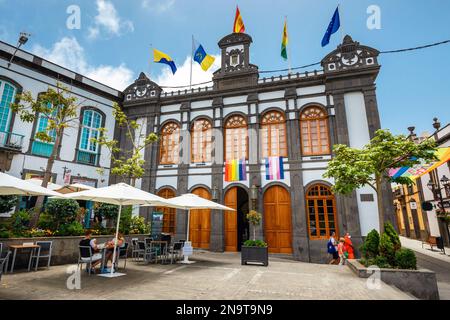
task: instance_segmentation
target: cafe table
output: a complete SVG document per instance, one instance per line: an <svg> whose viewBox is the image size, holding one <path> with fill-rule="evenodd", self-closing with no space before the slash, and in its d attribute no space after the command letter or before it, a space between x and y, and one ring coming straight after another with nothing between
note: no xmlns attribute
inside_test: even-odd
<svg viewBox="0 0 450 320"><path fill-rule="evenodd" d="M11 264L10 273L12 273L14 269L15 262L17 251L18 250L30 249L29 269L30 269L31 261L31 257L33 252L41 246L31 243L24 243L20 245L10 245L9 248L13 250L13 255Z"/></svg>

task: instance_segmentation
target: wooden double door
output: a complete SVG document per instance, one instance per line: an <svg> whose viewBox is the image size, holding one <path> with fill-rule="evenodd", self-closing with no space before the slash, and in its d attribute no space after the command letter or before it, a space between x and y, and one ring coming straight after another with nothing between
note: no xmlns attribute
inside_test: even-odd
<svg viewBox="0 0 450 320"><path fill-rule="evenodd" d="M189 240L191 241L194 248L209 249L210 245L211 219L211 209L204 209L198 210L191 210L190 214L189 231ZM204 188L197 188L191 192L205 199L211 200L210 192Z"/></svg>
<svg viewBox="0 0 450 320"><path fill-rule="evenodd" d="M266 190L264 194L264 224L265 238L269 248L269 253L281 253L292 254L292 234L291 211L291 201L289 192L284 188L280 186L273 186Z"/></svg>
<svg viewBox="0 0 450 320"><path fill-rule="evenodd" d="M236 252L241 250L242 243L249 239L249 225L246 216L249 210L248 195L244 188L238 187L232 187L226 192L224 202L226 206L234 209L236 211L224 211L224 229L225 251L230 252Z"/></svg>

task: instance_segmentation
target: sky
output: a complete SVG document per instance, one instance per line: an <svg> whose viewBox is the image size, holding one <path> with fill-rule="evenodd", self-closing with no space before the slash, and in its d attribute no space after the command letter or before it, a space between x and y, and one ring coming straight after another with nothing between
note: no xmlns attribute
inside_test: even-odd
<svg viewBox="0 0 450 320"><path fill-rule="evenodd" d="M413 1L409 0L244 0L238 1L218 0L0 0L0 40L13 44L17 42L19 32L24 31L31 33L30 41L22 48L117 89L122 90L134 81L142 70L161 86L189 85L191 41L192 36L203 45L207 53L216 57L216 64L207 72L202 71L199 65L194 64L193 82L197 83L211 80L212 73L220 66L218 41L232 31L236 5L239 5L247 33L253 37L250 60L262 70L286 69L289 65L280 57L282 29L287 16L292 67L318 62L330 52L336 48L342 38L340 33L333 35L329 45L322 49L321 40L336 7L340 3L341 32L351 35L355 41L382 51L418 46L450 39L450 0ZM377 82L377 94L382 126L396 133L406 133L409 126L415 126L418 134L425 131L432 132L433 117L438 117L443 125L450 121L450 44L433 48L405 53L380 55L379 61L382 66ZM174 77L167 66L151 63L153 47L170 55L177 65L178 70ZM369 29L366 22L372 15L367 12L370 5L376 5L380 10L380 28ZM79 26L73 23L73 8L80 13ZM72 22L71 29L66 23Z"/></svg>

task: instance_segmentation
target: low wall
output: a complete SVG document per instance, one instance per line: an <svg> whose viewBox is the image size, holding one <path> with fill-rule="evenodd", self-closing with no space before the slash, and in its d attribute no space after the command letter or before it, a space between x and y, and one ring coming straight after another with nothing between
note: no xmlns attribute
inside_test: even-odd
<svg viewBox="0 0 450 320"><path fill-rule="evenodd" d="M427 300L439 300L439 294L435 272L425 269L414 270L392 269L381 268L380 270L381 274L381 280L387 284L392 285L403 291L407 292L420 299ZM368 278L373 274L373 270L369 270L363 265L356 260L347 260L347 264L352 271L360 278Z"/></svg>
<svg viewBox="0 0 450 320"><path fill-rule="evenodd" d="M60 265L77 263L79 252L78 245L83 236L68 236L66 237L47 237L25 238L18 238L0 239L0 243L3 243L3 251L8 250L10 245L20 245L25 242L48 241L53 241L52 252L51 265ZM29 249L19 249L16 256L15 269L26 268L28 267L29 255ZM103 243L110 240L115 236L111 235L94 235L93 238L97 239L97 243ZM131 238L139 238L137 239L142 240L149 235L127 235L125 238L126 242L131 243ZM12 259L12 255L11 253L10 264ZM47 261L45 258L42 263ZM129 253L131 253L130 249Z"/></svg>

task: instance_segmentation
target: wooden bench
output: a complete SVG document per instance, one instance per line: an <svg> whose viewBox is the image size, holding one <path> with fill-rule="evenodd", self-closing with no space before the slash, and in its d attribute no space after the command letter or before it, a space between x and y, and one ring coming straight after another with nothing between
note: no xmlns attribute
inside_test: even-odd
<svg viewBox="0 0 450 320"><path fill-rule="evenodd" d="M426 244L430 246L432 251L433 251L433 247L438 247L437 245L437 241L436 237L432 236L429 236L427 240L423 241L422 242L422 249L424 246L424 244ZM440 249L441 251L444 249Z"/></svg>

